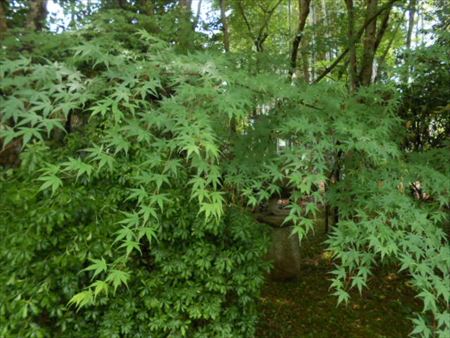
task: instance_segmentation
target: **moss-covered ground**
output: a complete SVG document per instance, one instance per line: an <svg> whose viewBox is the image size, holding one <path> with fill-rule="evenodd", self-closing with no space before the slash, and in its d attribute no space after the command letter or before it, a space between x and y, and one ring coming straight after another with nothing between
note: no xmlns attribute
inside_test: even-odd
<svg viewBox="0 0 450 338"><path fill-rule="evenodd" d="M256 336L261 337L285 338L283 337L319 338L336 337L340 338L389 337L407 337L412 330L411 318L413 313L421 310L421 304L415 297L415 293L408 282L407 276L396 273L396 267L383 266L377 268L369 281L368 288L364 289L361 296L357 291L351 293L352 297L348 304L337 306L336 297L332 296L329 289L331 276L329 272L333 269L333 263L325 250L326 245L322 242L327 238L320 223L315 232L302 242L302 276L298 281L286 282L279 282L267 281L260 300L260 310L261 316Z"/></svg>

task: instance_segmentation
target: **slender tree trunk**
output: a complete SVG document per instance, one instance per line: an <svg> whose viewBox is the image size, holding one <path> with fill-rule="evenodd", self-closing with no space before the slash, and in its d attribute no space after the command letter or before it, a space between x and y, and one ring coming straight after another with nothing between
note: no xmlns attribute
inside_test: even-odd
<svg viewBox="0 0 450 338"><path fill-rule="evenodd" d="M127 0L117 0L117 4L118 8L122 9L126 9L127 7Z"/></svg>
<svg viewBox="0 0 450 338"><path fill-rule="evenodd" d="M299 47L302 40L306 23L310 10L310 4L311 0L299 0L299 21L298 26L295 37L293 41L290 59L290 67L289 76L292 77L295 72L297 65L297 60Z"/></svg>
<svg viewBox="0 0 450 338"><path fill-rule="evenodd" d="M400 27L403 20L404 13L403 12L402 18L398 22L394 30L391 38L387 46L380 57L379 56L378 63L377 74L374 82L377 82L381 77L384 66L385 60L387 56L389 51L391 48L396 37Z"/></svg>
<svg viewBox="0 0 450 338"><path fill-rule="evenodd" d="M220 11L222 27L223 35L223 40L224 48L225 52L229 52L230 48L229 31L228 25L228 21L226 15L226 0L220 0Z"/></svg>
<svg viewBox="0 0 450 338"><path fill-rule="evenodd" d="M361 68L359 76L359 80L361 85L366 86L370 84L372 80L373 64L375 54L376 32L377 20L373 20L370 24L368 24L365 30L363 46L363 54L361 62ZM373 16L376 13L377 9L378 0L366 0L367 4L367 13L366 17L369 18Z"/></svg>
<svg viewBox="0 0 450 338"><path fill-rule="evenodd" d="M312 30L311 45L312 43L311 52L311 82L312 80L313 82L316 77L316 73L317 51L317 43L316 28L318 25L317 21L316 8L314 1L311 6L311 12Z"/></svg>
<svg viewBox="0 0 450 338"><path fill-rule="evenodd" d="M6 0L0 0L0 40L5 35L8 29L6 19L6 14L7 4Z"/></svg>
<svg viewBox="0 0 450 338"><path fill-rule="evenodd" d="M309 62L309 58L308 53L306 50L302 50L301 53L302 59L303 73L304 79L306 83L310 83L310 77ZM303 46L307 46L306 40L304 40L302 44Z"/></svg>
<svg viewBox="0 0 450 338"><path fill-rule="evenodd" d="M402 82L407 83L411 69L409 59L410 61L409 52L411 48L412 37L414 28L414 24L416 11L417 0L411 0L409 1L408 12L409 12L408 19L408 27L406 39L406 50L407 50L405 58L406 69L405 72L402 77ZM416 38L417 36L417 30L416 32ZM417 37L416 40L417 42Z"/></svg>
<svg viewBox="0 0 450 338"><path fill-rule="evenodd" d="M196 12L195 24L197 25L199 21L200 17L201 10L202 4L202 0L198 0L197 13Z"/></svg>
<svg viewBox="0 0 450 338"><path fill-rule="evenodd" d="M374 47L374 54L378 50L378 46L379 47L388 27L392 6L386 10L383 14L381 18L381 20L380 27L377 32Z"/></svg>
<svg viewBox="0 0 450 338"><path fill-rule="evenodd" d="M412 36L414 27L414 23L416 8L416 0L410 0L409 3L409 7L408 28L406 40L406 48L409 50L411 47Z"/></svg>
<svg viewBox="0 0 450 338"><path fill-rule="evenodd" d="M325 204L324 219L324 231L326 235L329 231L329 220L330 208L328 202Z"/></svg>
<svg viewBox="0 0 450 338"><path fill-rule="evenodd" d="M330 37L330 26L331 28L329 17L327 4L325 0L322 0L321 3L322 8L324 17L324 22L326 29L325 34L325 38L329 45ZM333 58L332 49L330 44L326 52L326 60L329 61Z"/></svg>
<svg viewBox="0 0 450 338"><path fill-rule="evenodd" d="M355 91L358 85L357 72L356 44L355 40L354 31L354 11L353 0L345 0L346 5L348 14L348 37L349 63L349 67L350 87L353 93Z"/></svg>
<svg viewBox="0 0 450 338"><path fill-rule="evenodd" d="M29 0L29 11L26 20L26 27L31 30L36 31L41 31L45 27L45 23L47 15L47 0Z"/></svg>

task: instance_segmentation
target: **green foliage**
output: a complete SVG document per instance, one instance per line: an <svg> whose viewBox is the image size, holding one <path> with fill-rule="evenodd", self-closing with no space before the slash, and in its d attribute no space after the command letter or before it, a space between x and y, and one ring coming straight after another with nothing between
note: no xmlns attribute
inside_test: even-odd
<svg viewBox="0 0 450 338"><path fill-rule="evenodd" d="M0 177L0 257L4 263L0 269L0 336L43 337L47 336L156 337L176 336L197 337L252 337L257 316L255 305L267 266L262 259L268 246L264 226L256 223L245 208L258 206L273 197L288 192L290 213L286 220L294 225L293 234L301 239L314 229L314 218L325 204L339 210L339 219L327 242L336 259L331 285L339 303L348 301L352 287L362 293L376 264L391 263L409 275L425 308L414 320L414 334L425 337L432 335L442 338L449 332L450 256L447 235L450 181L449 148L429 149L420 153L402 151L402 123L397 114L402 101L392 87L375 85L350 94L344 85L332 82L309 85L290 83L259 56L252 60L243 55L226 56L207 52L180 54L195 49L188 37L178 37L180 25L161 33L159 19L168 27L174 16L155 17L104 11L85 22L85 28L62 34L26 34L3 42L0 72L0 138L4 148L20 139L22 148L20 168L4 170ZM421 196L410 193L411 186L421 185ZM181 20L181 27L191 26L188 21ZM63 41L61 49L50 48Z"/></svg>
<svg viewBox="0 0 450 338"><path fill-rule="evenodd" d="M149 337L182 336L197 337L252 336L257 318L255 304L267 266L261 259L267 248L264 226L257 223L221 189L221 168L217 165L222 152L219 136L225 133L224 119L237 116L245 103L236 100L234 108L219 106L221 99L231 100L224 86L238 81L221 73L221 60L212 63L207 56L179 57L166 43L143 31L136 33L136 40L142 51L129 51L113 37L85 40L83 30L73 44L74 55L59 63L44 61L37 63L27 58L2 61L2 128L0 132L5 145L19 138L24 140L21 169L4 171L1 178L1 257L6 263L0 270L0 324L2 336L44 337L49 335L118 337L123 335Z"/></svg>

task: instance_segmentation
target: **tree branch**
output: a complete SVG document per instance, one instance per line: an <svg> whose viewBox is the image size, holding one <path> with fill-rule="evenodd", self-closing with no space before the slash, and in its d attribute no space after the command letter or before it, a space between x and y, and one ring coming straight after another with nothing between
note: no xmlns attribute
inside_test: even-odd
<svg viewBox="0 0 450 338"><path fill-rule="evenodd" d="M382 13L389 8L396 2L401 1L405 1L403 0L391 0L379 8L374 14L374 15L367 19L366 21L356 34L356 38L358 41L361 37L366 27ZM313 83L317 83L330 73L339 63L346 55L349 51L348 47L344 49L344 50L335 60L332 64L325 69L316 79Z"/></svg>
<svg viewBox="0 0 450 338"><path fill-rule="evenodd" d="M311 0L299 0L300 8L299 22L296 34L292 44L292 48L290 60L290 65L289 76L291 79L296 69L297 65L298 50L303 37L303 34L306 23L306 21L310 11L310 4Z"/></svg>

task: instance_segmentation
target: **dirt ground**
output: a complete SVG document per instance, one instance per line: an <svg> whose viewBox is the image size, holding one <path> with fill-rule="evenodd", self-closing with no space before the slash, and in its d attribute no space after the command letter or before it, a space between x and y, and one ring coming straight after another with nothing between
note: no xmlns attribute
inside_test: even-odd
<svg viewBox="0 0 450 338"><path fill-rule="evenodd" d="M369 288L363 290L362 296L357 292L351 292L352 297L348 304L337 306L336 297L332 296L329 290L331 277L329 273L333 268L333 264L326 252L323 242L326 238L320 223L315 232L305 239L301 246L302 258L302 276L298 281L288 282L279 282L267 281L260 300L260 310L261 316L257 330L256 337L285 338L289 337L314 338L338 338L393 337L397 338L407 337L412 330L411 318L414 312L421 310L421 304L415 297L415 293L408 283L407 276L398 274L395 267L378 267L368 282Z"/></svg>

